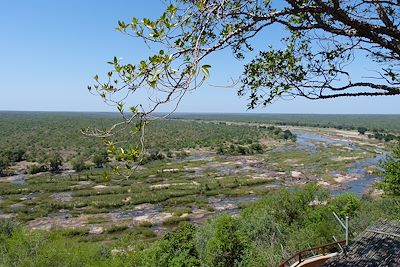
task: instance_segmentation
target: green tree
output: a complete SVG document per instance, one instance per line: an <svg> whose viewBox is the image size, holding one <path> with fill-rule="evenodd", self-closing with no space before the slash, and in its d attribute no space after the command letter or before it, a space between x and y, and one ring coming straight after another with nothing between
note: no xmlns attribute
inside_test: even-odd
<svg viewBox="0 0 400 267"><path fill-rule="evenodd" d="M358 127L357 130L361 135L364 135L368 129L365 127Z"/></svg>
<svg viewBox="0 0 400 267"><path fill-rule="evenodd" d="M248 241L243 232L241 232L238 220L229 215L225 214L216 218L197 232L196 242L199 250L201 259L205 263L205 266L219 266L223 267L228 266L238 266L242 260L247 247L248 247Z"/></svg>
<svg viewBox="0 0 400 267"><path fill-rule="evenodd" d="M4 170L9 166L10 162L8 158L3 156L4 157L0 157L0 175L3 174Z"/></svg>
<svg viewBox="0 0 400 267"><path fill-rule="evenodd" d="M80 172L88 168L88 167L85 162L84 158L81 156L74 158L71 162L73 170L77 171L75 172Z"/></svg>
<svg viewBox="0 0 400 267"><path fill-rule="evenodd" d="M198 254L193 240L195 232L195 227L187 222L182 222L178 228L166 234L153 250L149 253L151 257L145 259L145 262L143 262L142 266L160 266L187 267L191 267L200 266L200 262L198 258Z"/></svg>
<svg viewBox="0 0 400 267"><path fill-rule="evenodd" d="M22 149L20 148L16 148L16 149L8 151L5 153L8 157L11 162L19 162L23 160L26 152Z"/></svg>
<svg viewBox="0 0 400 267"><path fill-rule="evenodd" d="M257 153L262 153L263 151L262 145L259 143L254 143L250 145L251 149Z"/></svg>
<svg viewBox="0 0 400 267"><path fill-rule="evenodd" d="M330 205L329 205L332 210L332 211L336 212L339 216L343 218L346 216L354 217L359 208L361 203L359 198L353 194L347 193L346 194L342 194L334 198Z"/></svg>
<svg viewBox="0 0 400 267"><path fill-rule="evenodd" d="M29 166L28 171L29 174L34 174L42 172L47 171L47 167L43 165L35 164L33 164Z"/></svg>
<svg viewBox="0 0 400 267"><path fill-rule="evenodd" d="M382 186L385 191L386 192L390 194L399 195L400 195L400 142L398 142L391 154L387 156L385 160L382 162L381 167L383 168L382 175L383 179Z"/></svg>
<svg viewBox="0 0 400 267"><path fill-rule="evenodd" d="M49 164L49 167L50 171L59 171L59 170L62 165L62 160L63 160L60 154L56 153L53 153L48 156L47 160Z"/></svg>
<svg viewBox="0 0 400 267"><path fill-rule="evenodd" d="M93 156L93 163L97 166L95 167L102 168L108 161L108 155L106 151L97 151Z"/></svg>

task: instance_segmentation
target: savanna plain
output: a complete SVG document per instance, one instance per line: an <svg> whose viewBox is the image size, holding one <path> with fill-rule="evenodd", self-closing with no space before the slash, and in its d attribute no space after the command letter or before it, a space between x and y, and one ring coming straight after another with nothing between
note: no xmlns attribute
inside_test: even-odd
<svg viewBox="0 0 400 267"><path fill-rule="evenodd" d="M333 211L342 217L349 216L351 238L379 219L400 219L400 197L382 191L382 164L400 140L400 115L335 115L175 114L167 119L154 120L147 126L144 145L146 149L142 162L129 178L113 170L119 163L119 159L108 154L102 139L83 135L80 130L87 127L104 129L120 121L118 114L102 113L0 112L0 266L275 266L298 250L331 242L333 236L342 239L343 231L332 215ZM118 142L139 144L138 138L123 131L112 137Z"/></svg>

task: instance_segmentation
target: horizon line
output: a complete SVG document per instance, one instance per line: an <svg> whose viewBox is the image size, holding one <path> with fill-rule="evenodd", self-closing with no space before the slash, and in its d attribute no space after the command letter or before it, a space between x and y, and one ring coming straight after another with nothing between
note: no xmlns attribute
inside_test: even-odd
<svg viewBox="0 0 400 267"><path fill-rule="evenodd" d="M178 114L182 114L205 115L367 115L365 116L372 115L391 115L400 116L400 113L341 113L295 113L291 112L285 113L278 113L256 112L208 112L186 111L179 112L174 112L170 115ZM15 113L30 113L28 112L37 113L98 113L117 114L121 114L117 111L82 111L60 110L0 110L0 112ZM167 114L171 112L155 112L152 114ZM130 112L125 112L128 113Z"/></svg>

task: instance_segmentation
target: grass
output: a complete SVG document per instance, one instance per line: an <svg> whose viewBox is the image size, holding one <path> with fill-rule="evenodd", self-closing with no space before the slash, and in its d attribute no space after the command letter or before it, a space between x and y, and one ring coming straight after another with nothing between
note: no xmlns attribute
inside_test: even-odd
<svg viewBox="0 0 400 267"><path fill-rule="evenodd" d="M117 233L122 232L128 229L129 227L126 225L113 225L111 226L106 229L105 230L106 233L109 234Z"/></svg>
<svg viewBox="0 0 400 267"><path fill-rule="evenodd" d="M189 221L189 218L187 217L183 217L175 215L167 219L163 222L163 225L168 225L166 226L173 225L178 225L180 222L185 221Z"/></svg>
<svg viewBox="0 0 400 267"><path fill-rule="evenodd" d="M139 227L145 228L149 228L153 226L153 224L149 221L143 221L139 223L138 226Z"/></svg>
<svg viewBox="0 0 400 267"><path fill-rule="evenodd" d="M67 237L80 237L85 236L89 234L89 230L84 228L79 228L77 229L63 229L58 231L64 236Z"/></svg>

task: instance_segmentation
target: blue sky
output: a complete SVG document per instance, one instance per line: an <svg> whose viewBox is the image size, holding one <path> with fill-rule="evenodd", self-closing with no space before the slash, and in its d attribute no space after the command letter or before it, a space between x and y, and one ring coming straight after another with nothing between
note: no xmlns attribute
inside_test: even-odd
<svg viewBox="0 0 400 267"><path fill-rule="evenodd" d="M92 83L92 77L96 74L105 74L108 69L107 61L116 56L135 63L146 51L146 47L139 41L123 35L114 29L118 20L131 20L132 16L153 18L162 12L163 4L158 0L137 1L107 0L88 1L78 0L0 0L0 32L1 36L0 49L0 110L76 111L116 111L103 103L99 98L88 93L86 86ZM353 98L319 101L311 101L300 99L289 101L279 101L267 108L260 108L251 112L267 113L400 113L399 103L400 97L382 97L378 98ZM186 95L178 110L182 112L246 112L246 99L237 97L235 89L215 87L206 85L194 92ZM237 77L242 71L242 63L233 59L228 51L212 57L209 63L213 66L210 80L210 84L225 84L232 77ZM273 30L265 34L273 43L278 41L276 34ZM358 71L363 72L363 67L360 63Z"/></svg>

